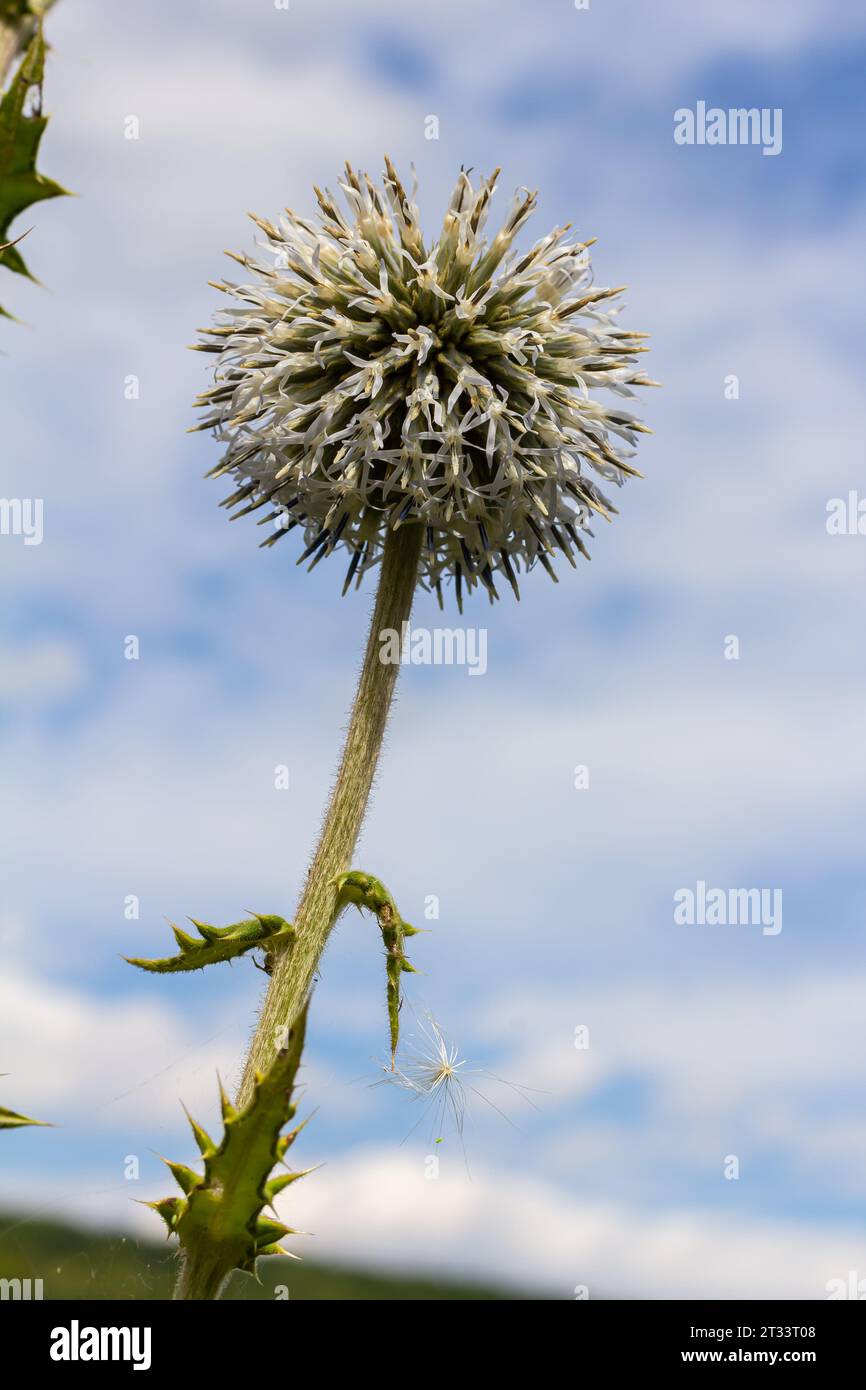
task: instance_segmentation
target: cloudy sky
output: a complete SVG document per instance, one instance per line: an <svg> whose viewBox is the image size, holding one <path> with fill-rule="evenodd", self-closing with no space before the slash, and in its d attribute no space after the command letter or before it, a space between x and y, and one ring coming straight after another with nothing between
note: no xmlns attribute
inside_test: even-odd
<svg viewBox="0 0 866 1390"><path fill-rule="evenodd" d="M161 953L170 916L230 923L252 909L291 916L333 771L371 600L370 586L339 602L340 563L298 570L291 542L261 553L252 521L226 522L210 438L186 433L208 361L186 348L219 304L207 282L230 273L222 251L255 246L247 212L311 211L311 183L335 183L343 160L378 173L384 151L419 175L421 212L432 229L460 165L502 168L499 208L521 184L541 190L533 236L564 220L591 237L597 282L629 285L624 326L652 333L651 374L665 384L640 404L652 429L614 525L597 532L591 565L526 581L521 602L469 606L464 621L487 628L488 673L474 680L460 667L406 668L358 863L386 880L407 918L432 929L415 943L411 1003L432 1013L477 1073L464 1146L378 1078L387 1044L381 956L374 924L353 914L335 932L316 993L306 1065L305 1164L327 1163L282 1205L286 1220L311 1232L303 1252L373 1265L453 1272L572 1295L825 1297L827 1280L866 1272L866 1007L863 701L866 536L828 534L828 502L865 491L861 351L866 223L862 134L866 12L851 0L731 0L722 6L632 0L442 3L210 0L120 6L105 0L62 0L50 17L43 169L79 195L40 207L26 250L42 288L3 274L0 299L25 322L1 321L2 496L44 499L43 544L1 536L0 731L3 783L0 1016L0 1102L58 1122L57 1130L13 1134L3 1143L0 1204L154 1232L151 1215L131 1201L168 1191L158 1154L193 1160L179 1102L215 1123L215 1072L236 1079L263 985L249 961L187 980L136 977L119 955ZM674 143L675 111L706 107L782 110L782 149ZM695 885L781 893L781 928L675 922L674 894ZM422 594L414 622L442 621ZM489 1074L530 1088L531 1103Z"/></svg>

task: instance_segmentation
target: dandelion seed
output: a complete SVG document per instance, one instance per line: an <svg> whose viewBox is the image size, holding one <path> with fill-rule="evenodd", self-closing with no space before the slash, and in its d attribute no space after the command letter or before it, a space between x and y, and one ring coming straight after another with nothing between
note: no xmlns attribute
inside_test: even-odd
<svg viewBox="0 0 866 1390"><path fill-rule="evenodd" d="M507 1088L529 1104L534 1106L526 1087L505 1080L486 1070L470 1067L466 1058L461 1057L458 1046L447 1039L429 1010L423 1010L419 1017L416 1013L417 1033L411 1035L403 1063L392 1070L390 1062L381 1081L373 1084L391 1084L409 1093L413 1102L421 1102L422 1112L406 1139L417 1129L427 1115L431 1115L430 1138L434 1144L442 1143L449 1133L457 1133L465 1158L464 1129L470 1110L470 1096L480 1100L513 1126L513 1121L471 1078L485 1080Z"/></svg>

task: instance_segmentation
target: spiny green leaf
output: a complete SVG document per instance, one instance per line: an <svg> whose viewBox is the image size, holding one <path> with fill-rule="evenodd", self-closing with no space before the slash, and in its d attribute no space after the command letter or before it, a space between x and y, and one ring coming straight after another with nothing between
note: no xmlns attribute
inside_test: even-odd
<svg viewBox="0 0 866 1390"><path fill-rule="evenodd" d="M46 199L66 195L67 191L56 182L36 172L36 162L40 142L48 120L41 112L41 92L44 69L45 46L40 19L18 70L0 104L0 245L0 263L16 273L33 278L21 254L7 236L12 221L29 207ZM32 92L37 95L34 109L25 110ZM9 315L0 307L0 314Z"/></svg>
<svg viewBox="0 0 866 1390"><path fill-rule="evenodd" d="M265 1193L268 1205L272 1204L276 1197L287 1187L304 1175L304 1172L287 1172L286 1174L280 1175L275 1178L269 1180L265 1185Z"/></svg>
<svg viewBox="0 0 866 1390"><path fill-rule="evenodd" d="M41 1128L49 1129L52 1127L44 1120L31 1120L29 1115L19 1115L13 1110L7 1110L5 1106L0 1105L0 1129L23 1129L28 1125L37 1125Z"/></svg>
<svg viewBox="0 0 866 1390"><path fill-rule="evenodd" d="M32 1119L4 1107L0 1106L0 1129L13 1129L31 1126L44 1127L52 1127L48 1123Z"/></svg>
<svg viewBox="0 0 866 1390"><path fill-rule="evenodd" d="M299 1125L286 1135L281 1132L297 1111L292 1099L303 1046L306 1023L306 1010L268 1072L257 1076L252 1100L238 1110L229 1103L221 1084L219 1087L225 1127L220 1145L216 1147L198 1124L190 1120L197 1143L204 1156L204 1173L200 1175L186 1165L167 1163L185 1195L147 1204L157 1211L171 1233L177 1234L185 1260L194 1266L199 1297L216 1296L225 1279L234 1269L253 1271L259 1255L284 1252L278 1242L292 1229L261 1214L283 1188L305 1175L304 1171L269 1177L303 1126Z"/></svg>
<svg viewBox="0 0 866 1390"><path fill-rule="evenodd" d="M161 959L124 958L131 964L148 971L158 973L173 973L200 969L207 965L227 961L239 956L254 948L264 948L269 959L273 948L292 943L295 938L295 928L279 916L257 914L252 918L220 929L189 918L198 931L201 939L197 939L172 924L172 930L181 951L177 956Z"/></svg>
<svg viewBox="0 0 866 1390"><path fill-rule="evenodd" d="M184 1204L184 1199L173 1196L149 1202L142 1203L157 1212L168 1228L169 1233L173 1232L176 1219L179 1214L179 1210Z"/></svg>
<svg viewBox="0 0 866 1390"><path fill-rule="evenodd" d="M49 1127L45 1122L39 1121L22 1115L0 1106L0 1129L12 1129L30 1126Z"/></svg>
<svg viewBox="0 0 866 1390"><path fill-rule="evenodd" d="M386 961L387 1001L390 1035L392 1071L394 1067L399 1037L399 1014L402 1003L400 980L403 972L416 973L404 952L405 938L418 934L418 930L403 920L389 891L380 880L362 871L347 871L334 880L338 893L338 911L350 903L373 912L377 917L385 948Z"/></svg>
<svg viewBox="0 0 866 1390"><path fill-rule="evenodd" d="M208 1157L215 1153L217 1147L213 1141L203 1128L199 1125L183 1106L188 1121L193 1131L193 1134L200 1152L204 1157Z"/></svg>
<svg viewBox="0 0 866 1390"><path fill-rule="evenodd" d="M189 1195L201 1180L200 1175L193 1169L185 1165L167 1160L163 1160L166 1164L180 1187L185 1194Z"/></svg>

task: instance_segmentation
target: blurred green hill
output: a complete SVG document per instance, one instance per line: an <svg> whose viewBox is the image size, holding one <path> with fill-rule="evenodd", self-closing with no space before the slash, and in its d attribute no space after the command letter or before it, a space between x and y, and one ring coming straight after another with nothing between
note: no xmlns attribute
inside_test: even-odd
<svg viewBox="0 0 866 1390"><path fill-rule="evenodd" d="M173 1248L169 1243L150 1242L118 1234L87 1231L56 1222L14 1213L0 1213L0 1279L42 1279L44 1299L137 1300L170 1299L175 1263ZM533 1299L533 1295L466 1284L434 1281L416 1275L396 1276L296 1260L272 1258L259 1261L259 1284L249 1275L235 1274L224 1296L231 1300L274 1300L276 1286L287 1287L290 1300L479 1300L488 1301Z"/></svg>

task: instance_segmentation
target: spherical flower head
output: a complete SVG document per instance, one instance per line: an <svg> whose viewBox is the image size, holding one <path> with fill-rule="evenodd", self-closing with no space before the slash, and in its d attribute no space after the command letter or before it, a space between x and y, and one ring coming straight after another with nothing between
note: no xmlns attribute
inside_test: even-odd
<svg viewBox="0 0 866 1390"><path fill-rule="evenodd" d="M300 525L305 533L302 559L314 563L340 549L350 555L344 590L380 560L387 530L411 523L425 526L419 581L442 596L442 579L454 579L459 605L465 585L497 597L497 574L517 592L517 573L540 562L555 579L551 556L561 550L573 566L594 512L608 519L615 510L596 480L619 484L637 471L628 461L642 424L616 403L603 405L592 393L602 387L621 399L651 381L637 368L645 336L616 327L618 289L593 289L588 247L561 226L521 254L513 244L535 208L536 194L520 189L492 240L482 235L499 171L474 186L466 170L459 174L438 240L428 246L422 236L417 208L388 159L381 186L347 166L341 185L346 207L329 191L315 190L320 210L316 222L286 211L277 226L256 217L269 261L234 256L254 277L245 284L217 286L238 301L207 331L203 350L217 353L214 383L196 402L209 412L197 428L212 429L227 448L212 475L233 474L238 486L225 503L241 516L267 505L268 546Z"/></svg>

